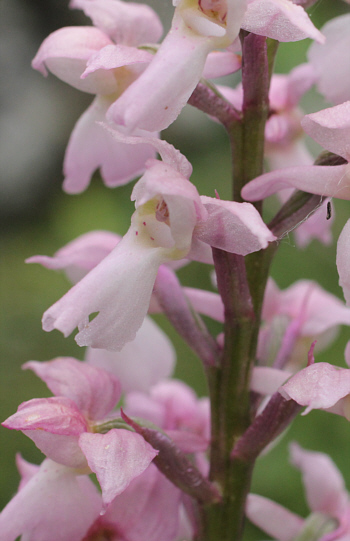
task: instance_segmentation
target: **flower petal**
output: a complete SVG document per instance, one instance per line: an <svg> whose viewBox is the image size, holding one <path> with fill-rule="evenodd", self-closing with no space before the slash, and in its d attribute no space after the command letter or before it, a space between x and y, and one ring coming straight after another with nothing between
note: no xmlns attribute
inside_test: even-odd
<svg viewBox="0 0 350 541"><path fill-rule="evenodd" d="M350 306L350 241L350 220L348 220L339 238L337 246L337 267L339 275L339 283L343 289L344 296L346 300L348 306Z"/></svg>

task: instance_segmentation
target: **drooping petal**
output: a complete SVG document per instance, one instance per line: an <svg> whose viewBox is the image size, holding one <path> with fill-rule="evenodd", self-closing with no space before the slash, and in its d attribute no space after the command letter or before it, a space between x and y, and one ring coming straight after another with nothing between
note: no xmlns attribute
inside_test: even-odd
<svg viewBox="0 0 350 541"><path fill-rule="evenodd" d="M314 39L320 43L324 43L325 39L319 30L315 27L302 7L294 4L289 0L250 0L248 4L242 25L242 29L283 42L288 42L301 40L307 38Z"/></svg>
<svg viewBox="0 0 350 541"><path fill-rule="evenodd" d="M301 123L304 130L309 135L322 146L326 149L345 158L348 161L350 161L350 101L345 102L345 103L307 115L303 119Z"/></svg>
<svg viewBox="0 0 350 541"><path fill-rule="evenodd" d="M332 407L340 400L350 394L350 370L336 367L324 362L322 362L308 366L296 374L285 384L278 390L286 400L293 399L299 404L308 408L304 411L304 415L313 409L327 409Z"/></svg>
<svg viewBox="0 0 350 541"><path fill-rule="evenodd" d="M246 514L250 521L272 537L279 541L291 541L296 537L303 527L304 521L301 517L289 511L280 505L264 497L254 494L249 494L247 499Z"/></svg>
<svg viewBox="0 0 350 541"><path fill-rule="evenodd" d="M39 70L45 77L48 70L60 79L74 87L85 92L96 94L109 94L117 91L117 83L115 79L113 80L108 72L101 72L98 77L88 80L81 79L81 76L85 69L87 61L95 52L112 43L108 36L98 29L93 27L64 27L52 33L44 40L32 62L32 68Z"/></svg>
<svg viewBox="0 0 350 541"><path fill-rule="evenodd" d="M249 201L257 201L265 198L283 189L293 187L311 193L343 199L350 199L350 170L348 164L335 166L305 166L293 167L274 171L261 175L247 184L243 189L241 193L244 198Z"/></svg>
<svg viewBox="0 0 350 541"><path fill-rule="evenodd" d="M307 55L309 60L318 76L317 86L319 90L331 103L338 104L350 99L350 67L349 63L344 61L343 55L350 47L350 36L349 32L350 18L350 14L345 14L328 21L322 28L322 32L326 39L325 44L313 43L309 49Z"/></svg>
<svg viewBox="0 0 350 541"><path fill-rule="evenodd" d="M281 370L266 366L262 367L256 366L253 370L250 384L250 388L252 391L267 395L271 395L276 392L279 388L293 373L287 371Z"/></svg>
<svg viewBox="0 0 350 541"><path fill-rule="evenodd" d="M115 375L120 381L124 392L135 391L147 391L160 380L170 377L173 371L175 363L175 351L170 341L165 333L155 324L151 318L146 317L140 328L137 332L134 340L126 344L120 352L110 352L105 350L89 348L87 352L86 361L90 364L102 368Z"/></svg>
<svg viewBox="0 0 350 541"><path fill-rule="evenodd" d="M201 200L205 207L209 215L206 221L197 225L194 234L201 241L205 242L214 247L222 249L226 251L244 255L264 248L276 238L265 225L256 209L251 205L243 203L224 201L213 198L202 196Z"/></svg>
<svg viewBox="0 0 350 541"><path fill-rule="evenodd" d="M153 147L145 142L136 148L132 146L116 140L101 124L105 120L108 109L114 98L98 96L77 122L71 135L66 151L63 168L65 177L63 185L63 189L68 193L80 193L88 187L92 176L96 169L100 168L101 176L105 184L109 187L114 187L128 183L139 175L143 173L147 160L155 157L156 153ZM139 129L135 135L144 135Z"/></svg>
<svg viewBox="0 0 350 541"><path fill-rule="evenodd" d="M38 263L49 269L59 270L63 269L72 283L76 283L107 256L116 246L121 239L120 235L106 231L92 231L78 237L57 251L53 257L43 256L33 256L27 259L25 263Z"/></svg>
<svg viewBox="0 0 350 541"><path fill-rule="evenodd" d="M143 43L153 43L159 40L163 32L162 24L158 16L151 7L144 4L139 4L131 2L126 3L118 0L71 0L70 5L71 8L82 9L86 15L92 19L94 25L104 32L116 43L125 44L131 46L136 46Z"/></svg>
<svg viewBox="0 0 350 541"><path fill-rule="evenodd" d="M301 470L307 498L308 504L312 511L324 513L336 518L341 518L345 511L348 503L348 495L345 488L344 481L339 471L333 462L325 453L306 451L294 442L290 447L291 460L292 464Z"/></svg>
<svg viewBox="0 0 350 541"><path fill-rule="evenodd" d="M346 224L339 238L337 246L337 267L339 275L339 283L343 289L344 297L346 301L348 306L350 306L350 219Z"/></svg>
<svg viewBox="0 0 350 541"><path fill-rule="evenodd" d="M74 401L80 411L90 420L97 420L101 419L114 408L120 398L121 390L121 386L117 378L104 370L69 357L61 357L48 362L41 362L31 361L25 364L23 368L33 370L47 385L50 390L57 396L64 396Z"/></svg>
<svg viewBox="0 0 350 541"><path fill-rule="evenodd" d="M80 440L80 446L87 459L89 465L92 471L96 473L98 479L102 490L102 496L104 504L107 505L119 494L123 492L134 478L140 475L149 465L158 452L154 449L144 440L142 436L124 429L112 429L106 434L96 434L86 433L81 435Z"/></svg>
<svg viewBox="0 0 350 541"><path fill-rule="evenodd" d="M79 345L87 345L103 349L120 350L126 342L133 340L146 315L154 283L159 266L167 260L167 256L162 248L153 247L137 241L137 232L132 226L128 232L114 250L98 265L91 271L60 300L45 312L43 319L43 327L47 332L57 328L67 337L78 325L80 331L76 338ZM100 312L90 323L88 316L96 312Z"/></svg>
<svg viewBox="0 0 350 541"><path fill-rule="evenodd" d="M38 541L69 541L81 539L98 516L101 509L101 497L93 483L87 476L77 477L75 471L50 460L45 460L41 465L39 470L13 498L0 514L0 529L1 541L12 541L23 534L23 538Z"/></svg>
<svg viewBox="0 0 350 541"><path fill-rule="evenodd" d="M212 51L208 56L206 60L202 75L202 77L209 79L214 78L222 77L233 73L237 71L241 68L242 62L241 56L236 54L231 51Z"/></svg>

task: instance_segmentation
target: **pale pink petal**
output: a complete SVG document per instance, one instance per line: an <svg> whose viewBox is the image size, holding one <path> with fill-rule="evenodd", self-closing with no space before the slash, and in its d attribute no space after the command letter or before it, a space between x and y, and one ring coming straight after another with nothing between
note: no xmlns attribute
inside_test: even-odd
<svg viewBox="0 0 350 541"><path fill-rule="evenodd" d="M188 100L200 79L207 55L214 46L211 39L199 36L185 26L180 15L175 22L175 15L171 31L166 37L150 65L110 108L107 117L116 123L126 127L131 134L137 127L150 131L158 131L166 128L174 121Z"/></svg>
<svg viewBox="0 0 350 541"><path fill-rule="evenodd" d="M293 399L299 404L307 407L305 414L314 409L325 409L330 408L336 404L339 400L350 394L350 370L338 368L327 363L322 362L311 365L296 374L285 384L278 390L285 399Z"/></svg>
<svg viewBox="0 0 350 541"><path fill-rule="evenodd" d="M339 275L339 283L343 289L344 297L348 305L350 306L350 219L346 224L339 238L337 246L337 267Z"/></svg>
<svg viewBox="0 0 350 541"><path fill-rule="evenodd" d="M185 287L184 290L186 296L193 307L196 311L213 319L220 322L224 322L224 306L221 298L219 294L210 291L202 290L194 288L189 288Z"/></svg>
<svg viewBox="0 0 350 541"><path fill-rule="evenodd" d="M168 429L170 430L166 430L167 435L171 438L178 447L185 453L192 453L205 452L209 448L210 440L202 436L202 435L183 430L172 430Z"/></svg>
<svg viewBox="0 0 350 541"><path fill-rule="evenodd" d="M16 453L16 466L21 478L18 490L21 490L28 482L39 470L39 466L28 462L22 457L20 453Z"/></svg>
<svg viewBox="0 0 350 541"><path fill-rule="evenodd" d="M123 185L143 173L147 159L155 158L156 153L153 147L145 141L136 148L123 142L118 141L100 124L105 121L106 113L114 98L98 96L79 119L72 132L66 151L63 168L65 177L62 189L69 193L79 193L87 188L94 172L100 168L101 178L108 187ZM144 133L139 131L135 133L141 135Z"/></svg>
<svg viewBox="0 0 350 541"><path fill-rule="evenodd" d="M317 85L320 92L325 96L327 100L335 104L339 104L350 99L350 64L343 61L344 52L350 49L350 35L349 31L350 19L350 14L344 14L329 21L322 27L322 32L326 39L325 44L321 45L317 43L312 44L308 51L308 58L318 76L318 80Z"/></svg>
<svg viewBox="0 0 350 541"><path fill-rule="evenodd" d="M94 94L109 94L117 90L117 83L115 79L113 80L108 72L103 72L97 77L90 81L81 79L81 76L85 69L87 61L95 52L112 43L106 34L93 27L64 27L52 33L44 40L32 62L32 67L40 71L46 76L48 70L62 80L67 83L82 91Z"/></svg>
<svg viewBox="0 0 350 541"><path fill-rule="evenodd" d="M261 367L257 366L253 368L252 377L250 383L250 389L261 394L270 395L274 394L278 390L280 386L284 384L287 379L293 375L290 372L269 367Z"/></svg>
<svg viewBox="0 0 350 541"><path fill-rule="evenodd" d="M114 42L134 46L144 43L148 43L157 42L161 36L163 32L162 24L157 14L148 5L129 2L126 3L118 0L71 0L70 7L84 10L85 14L91 18L94 24L109 36Z"/></svg>
<svg viewBox="0 0 350 541"><path fill-rule="evenodd" d="M47 457L56 462L65 466L79 469L80 472L87 473L91 473L84 455L79 446L79 435L74 436L66 435L60 435L36 429L37 430L27 430L24 432L26 436L30 438L41 452Z"/></svg>
<svg viewBox="0 0 350 541"><path fill-rule="evenodd" d="M306 133L309 135L321 145L328 150L343 157L348 161L350 160L350 100L334 107L322 110L312 114L306 115L302 121L302 126Z"/></svg>
<svg viewBox="0 0 350 541"><path fill-rule="evenodd" d="M246 510L246 514L250 521L272 537L279 541L292 541L299 534L303 527L304 521L301 517L289 511L280 505L264 497L254 494L249 494L247 499Z"/></svg>
<svg viewBox="0 0 350 541"><path fill-rule="evenodd" d="M115 375L120 381L124 392L134 391L147 391L159 381L171 376L175 365L175 351L170 341L165 333L155 324L151 318L146 317L140 328L137 332L134 340L126 344L120 352L110 352L105 350L89 348L86 355L86 361L90 364L102 368Z"/></svg>
<svg viewBox="0 0 350 541"><path fill-rule="evenodd" d="M18 407L18 411L1 424L7 428L18 430L37 430L49 432L60 435L78 435L87 429L87 425L85 419L73 401L64 397L51 397L45 398L33 399L23 403Z"/></svg>
<svg viewBox="0 0 350 541"><path fill-rule="evenodd" d="M331 219L327 219L327 205L330 200L326 200L312 215L308 217L306 221L304 222L294 230L295 239L298 247L303 248L307 247L312 240L316 239L325 245L331 245L333 240L332 230L331 230L335 215L333 208Z"/></svg>
<svg viewBox="0 0 350 541"><path fill-rule="evenodd" d="M315 84L317 77L315 72L314 67L307 63L296 66L287 77L286 94L286 105L290 108L294 107L298 105L300 100L305 93ZM271 94L271 87L270 92Z"/></svg>
<svg viewBox="0 0 350 541"><path fill-rule="evenodd" d="M289 167L293 167L297 165L312 165L314 160L312 155L306 146L304 139L299 138L295 139L287 144L271 144L267 140L266 149L266 158L267 158L270 170L280 169ZM282 198L282 193L280 192L279 196L282 201L285 202L287 198ZM292 189L287 189L286 192L290 196L292 192Z"/></svg>
<svg viewBox="0 0 350 541"><path fill-rule="evenodd" d="M41 362L31 361L22 366L25 369L31 369L45 382L50 390L57 396L63 396L73 400L82 414L90 420L100 420L115 407L120 397L121 391L121 387L119 381L116 377L102 369L87 364L70 357L61 357L48 362Z"/></svg>
<svg viewBox="0 0 350 541"><path fill-rule="evenodd" d="M132 82L136 77L145 67L153 59L154 55L146 51L120 44L116 45L111 44L103 48L92 55L87 62L87 66L80 79L94 80L99 77L104 76L101 72L105 71L104 77L109 77L114 79L114 85L117 81L118 91L123 91L128 82ZM117 72L118 68L123 68Z"/></svg>
<svg viewBox="0 0 350 541"><path fill-rule="evenodd" d="M86 433L81 435L79 442L82 450L86 457L91 470L96 473L98 479L102 490L103 501L105 505L109 504L117 495L122 493L134 478L140 475L149 465L158 452L151 447L140 435L123 429L112 429L106 434L97 434Z"/></svg>
<svg viewBox="0 0 350 541"><path fill-rule="evenodd" d="M12 541L23 534L23 538L38 541L64 541L81 540L93 522L99 515L101 507L101 498L95 486L88 477L77 477L75 471L55 463L50 460L45 460L38 471L30 480L12 499L0 515L1 541Z"/></svg>
<svg viewBox="0 0 350 541"><path fill-rule="evenodd" d="M230 51L212 51L208 56L206 60L202 75L202 77L210 79L211 78L216 78L225 76L233 73L241 69L242 61L241 56L234 53Z"/></svg>
<svg viewBox="0 0 350 541"><path fill-rule="evenodd" d="M200 240L214 247L238 254L244 255L267 247L268 243L276 239L265 225L256 209L251 205L243 203L224 201L218 199L202 196L201 200L209 214L208 218L205 222L197 224L194 234Z"/></svg>
<svg viewBox="0 0 350 541"><path fill-rule="evenodd" d="M346 346L345 351L345 359L346 363L349 367L350 369L350 341L349 341Z"/></svg>
<svg viewBox="0 0 350 541"><path fill-rule="evenodd" d="M260 176L250 182L243 188L242 193L243 198L249 201L257 201L265 198L283 189L293 187L306 192L343 199L350 199L350 172L348 164L336 166L304 166L294 167L273 171Z"/></svg>
<svg viewBox="0 0 350 541"><path fill-rule="evenodd" d="M121 495L117 496L108 508L104 517L107 522L115 524L118 534L131 541L171 541L175 539L178 527L181 493L152 463L141 475L134 479Z"/></svg>
<svg viewBox="0 0 350 541"><path fill-rule="evenodd" d="M38 263L49 269L59 270L63 269L72 283L78 282L86 273L92 269L106 257L115 247L121 239L120 235L106 231L92 231L92 232L81 235L56 252L53 257L43 256L33 256L27 259L25 263Z"/></svg>
<svg viewBox="0 0 350 541"><path fill-rule="evenodd" d="M291 459L292 464L301 470L309 507L314 512L324 513L332 517L339 518L346 512L346 508L348 504L348 495L345 488L344 481L339 471L333 462L326 454L317 452L306 451L294 442L290 447Z"/></svg>
<svg viewBox="0 0 350 541"><path fill-rule="evenodd" d="M115 140L129 145L149 144L153 146L156 151L160 154L162 161L168 164L186 178L190 177L192 173L192 166L185 156L171 144L164 140L159 139L158 137L154 137L154 134L148 133L141 137L141 130L139 136L129 136L118 130L114 130L104 123L103 127L108 130Z"/></svg>
<svg viewBox="0 0 350 541"><path fill-rule="evenodd" d="M79 345L88 345L99 348L115 350L119 350L129 341L133 340L147 312L152 291L159 265L165 262L167 258L162 248L152 247L138 241L137 231L132 227L113 251L98 265L91 271L60 300L45 312L43 319L43 327L47 332L57 328L67 337L78 325L80 331L76 338ZM100 313L89 323L89 315L98 312Z"/></svg>
<svg viewBox="0 0 350 541"><path fill-rule="evenodd" d="M303 8L294 4L289 0L250 0L242 24L242 28L253 33L275 39L282 42L298 41L307 38L311 38L321 43L325 41L324 37L313 24L306 13Z"/></svg>

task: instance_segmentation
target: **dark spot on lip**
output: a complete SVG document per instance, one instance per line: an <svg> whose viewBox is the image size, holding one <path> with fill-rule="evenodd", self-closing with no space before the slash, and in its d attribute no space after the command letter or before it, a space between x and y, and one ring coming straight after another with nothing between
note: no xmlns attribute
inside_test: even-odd
<svg viewBox="0 0 350 541"><path fill-rule="evenodd" d="M168 106L166 106L165 109L166 111L168 108Z"/></svg>

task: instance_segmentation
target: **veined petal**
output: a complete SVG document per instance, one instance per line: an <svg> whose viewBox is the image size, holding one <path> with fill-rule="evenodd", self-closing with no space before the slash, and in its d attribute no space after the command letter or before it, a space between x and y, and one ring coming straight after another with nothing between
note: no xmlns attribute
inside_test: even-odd
<svg viewBox="0 0 350 541"><path fill-rule="evenodd" d="M102 490L102 496L104 504L107 505L119 494L123 492L134 478L140 475L149 465L158 452L154 449L138 434L122 429L112 429L106 434L98 434L84 433L80 438L80 446L87 459L89 465L92 471L96 473L98 479Z"/></svg>
<svg viewBox="0 0 350 541"><path fill-rule="evenodd" d="M1 541L12 541L23 534L23 538L38 541L69 541L81 539L99 514L101 509L101 497L93 483L88 477L77 477L75 471L50 460L44 460L38 471L12 499L0 514Z"/></svg>
<svg viewBox="0 0 350 541"><path fill-rule="evenodd" d="M133 341L126 344L120 352L113 352L92 348L87 349L86 360L89 364L99 367L115 375L120 381L124 392L137 391L147 391L159 381L171 376L175 365L175 351L170 341L167 336L153 321L149 316L145 318Z"/></svg>
<svg viewBox="0 0 350 541"><path fill-rule="evenodd" d="M343 289L344 296L346 300L348 306L350 306L350 219L346 224L339 238L337 246L337 267L339 275L339 283Z"/></svg>
<svg viewBox="0 0 350 541"><path fill-rule="evenodd" d="M348 161L350 161L350 100L345 103L307 115L303 119L301 123L304 130L309 135L322 146L326 149L345 158Z"/></svg>
<svg viewBox="0 0 350 541"><path fill-rule="evenodd" d="M330 408L336 404L339 400L350 394L350 369L341 369L324 362L321 362L307 367L296 374L285 384L281 387L279 391L286 400L293 399L299 404L308 408L304 411L304 415L313 409L325 409Z"/></svg>
<svg viewBox="0 0 350 541"><path fill-rule="evenodd" d="M76 338L79 345L88 345L99 348L115 350L120 350L126 342L133 340L147 312L152 291L159 265L168 260L168 251L158 247L153 247L138 240L137 232L132 226L117 247L98 265L91 271L61 299L45 312L43 319L43 327L45 331L50 331L57 327L66 337L78 326L80 330ZM96 312L100 313L89 323L89 316Z"/></svg>
<svg viewBox="0 0 350 541"><path fill-rule="evenodd" d="M115 43L119 43L134 46L144 43L150 43L157 42L160 38L163 32L162 24L158 16L152 8L144 4L139 4L131 2L126 3L118 0L71 0L70 5L71 8L82 9L86 15L92 19L94 25L107 34Z"/></svg>
<svg viewBox="0 0 350 541"><path fill-rule="evenodd" d="M52 33L44 40L32 62L32 68L39 70L45 77L48 70L60 79L74 87L85 92L96 94L108 94L116 91L116 80L112 80L107 72L101 74L100 78L96 78L90 81L81 79L81 75L85 70L87 61L95 52L112 43L108 36L95 27L64 27Z"/></svg>
<svg viewBox="0 0 350 541"><path fill-rule="evenodd" d="M117 378L104 370L87 364L70 357L61 357L47 362L41 362L31 361L22 366L25 369L30 369L47 384L48 388L57 396L63 396L73 400L81 412L89 419L97 420L101 419L111 411L117 403L121 394L121 387Z"/></svg>
<svg viewBox="0 0 350 541"><path fill-rule="evenodd" d="M77 122L71 135L66 151L63 168L65 177L62 189L69 193L79 193L85 190L88 186L95 170L99 168L104 182L108 187L114 187L125 184L144 172L146 161L156 156L155 148L145 141L136 148L112 137L110 132L101 125L105 120L108 109L114 98L98 96ZM137 130L136 134L143 135L143 131Z"/></svg>
<svg viewBox="0 0 350 541"><path fill-rule="evenodd" d="M201 200L208 212L208 219L203 223L199 223L195 230L195 236L200 240L207 243L212 246L230 252L243 255L265 248L269 242L276 240L274 236L263 222L259 214L253 206L249 204L218 200L218 199L202 196Z"/></svg>
<svg viewBox="0 0 350 541"><path fill-rule="evenodd" d="M336 518L341 518L345 511L348 503L348 495L346 491L344 481L339 471L333 462L327 455L323 453L307 451L303 449L295 443L292 443L290 447L291 461L294 466L301 470L307 498L308 504L312 511L324 513Z"/></svg>
<svg viewBox="0 0 350 541"><path fill-rule="evenodd" d="M247 184L243 189L241 193L244 199L251 201L257 201L265 198L283 189L293 187L311 193L343 199L350 200L350 173L349 164L335 166L305 166L293 167L274 171L261 175Z"/></svg>
<svg viewBox="0 0 350 541"><path fill-rule="evenodd" d="M49 269L58 270L64 270L71 282L76 283L107 256L116 246L121 239L119 235L106 231L92 231L78 237L57 251L53 257L43 256L33 256L27 259L25 263L38 263Z"/></svg>
<svg viewBox="0 0 350 541"><path fill-rule="evenodd" d="M325 39L319 30L315 27L302 7L294 4L289 0L250 0L248 4L242 25L242 28L250 32L268 37L283 42L299 41L306 38L310 38L324 44Z"/></svg>

